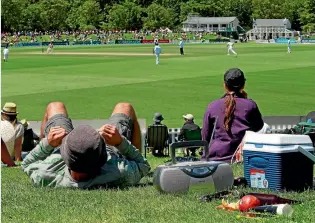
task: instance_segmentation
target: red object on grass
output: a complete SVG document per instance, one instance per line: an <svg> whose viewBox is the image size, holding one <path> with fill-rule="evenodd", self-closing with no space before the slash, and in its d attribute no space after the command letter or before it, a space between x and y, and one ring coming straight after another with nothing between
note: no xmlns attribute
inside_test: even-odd
<svg viewBox="0 0 315 223"><path fill-rule="evenodd" d="M272 194L254 193L250 193L247 195L251 195L254 196L260 200L262 206L263 205L281 204L284 204L289 203L287 204L302 203L299 201L293 200L280 197L276 195Z"/></svg>
<svg viewBox="0 0 315 223"><path fill-rule="evenodd" d="M245 196L240 200L239 205L239 210L243 212L247 211L252 208L259 206L260 206L260 202L261 203L259 199L254 196L250 195L247 195Z"/></svg>

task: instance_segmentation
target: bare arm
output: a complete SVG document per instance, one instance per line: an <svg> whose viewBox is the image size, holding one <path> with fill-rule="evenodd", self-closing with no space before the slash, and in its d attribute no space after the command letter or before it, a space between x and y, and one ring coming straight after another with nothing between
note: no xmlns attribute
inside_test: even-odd
<svg viewBox="0 0 315 223"><path fill-rule="evenodd" d="M139 182L142 177L148 174L151 168L149 164L146 159L142 156L141 152L134 146L125 138L121 136L118 130L115 126L108 125L104 125L98 130L100 134L105 138L106 144L116 147L120 153L126 157L126 159L122 159L120 166L124 166L124 170L128 173L127 182L128 185L133 185Z"/></svg>

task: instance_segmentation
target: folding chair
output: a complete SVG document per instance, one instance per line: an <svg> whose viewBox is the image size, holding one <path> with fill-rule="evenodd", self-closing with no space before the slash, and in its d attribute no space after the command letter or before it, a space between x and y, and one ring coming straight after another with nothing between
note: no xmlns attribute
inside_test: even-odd
<svg viewBox="0 0 315 223"><path fill-rule="evenodd" d="M186 141L201 140L202 136L201 138L201 129L198 129L194 130L189 130L185 131L184 138L185 138L185 142Z"/></svg>
<svg viewBox="0 0 315 223"><path fill-rule="evenodd" d="M184 136L184 141L192 141L201 140L202 138L201 133L201 129L197 129L195 130L186 130ZM195 151L199 148L201 147L189 147L191 148L187 148L187 154L189 157L189 151L191 151L194 155L195 153Z"/></svg>
<svg viewBox="0 0 315 223"><path fill-rule="evenodd" d="M152 153L154 156L158 156L157 155L155 152L157 149L159 153L160 152L162 151L162 154L165 155L164 152L165 148L167 151L167 155L169 155L169 151L168 140L169 139L168 130L167 126L163 125L153 124L148 127L147 131L145 149L145 158L148 147L152 149Z"/></svg>

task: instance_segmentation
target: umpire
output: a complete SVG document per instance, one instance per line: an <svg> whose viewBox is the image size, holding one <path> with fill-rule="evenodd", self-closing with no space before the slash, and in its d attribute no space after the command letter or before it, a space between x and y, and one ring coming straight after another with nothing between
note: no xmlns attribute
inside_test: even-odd
<svg viewBox="0 0 315 223"><path fill-rule="evenodd" d="M183 50L184 46L184 42L182 38L180 38L179 49L180 47L180 55L184 55L184 48Z"/></svg>

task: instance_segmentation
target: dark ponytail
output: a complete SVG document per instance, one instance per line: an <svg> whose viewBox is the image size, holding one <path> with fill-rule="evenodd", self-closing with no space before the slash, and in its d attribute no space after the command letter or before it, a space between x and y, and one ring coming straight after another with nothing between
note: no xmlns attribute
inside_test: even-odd
<svg viewBox="0 0 315 223"><path fill-rule="evenodd" d="M225 97L225 112L224 123L224 127L227 132L230 132L231 130L232 121L234 117L234 113L236 106L235 96L239 96L238 95L243 98L247 98L247 94L244 90L240 90L240 91L236 93L234 92L229 92Z"/></svg>

